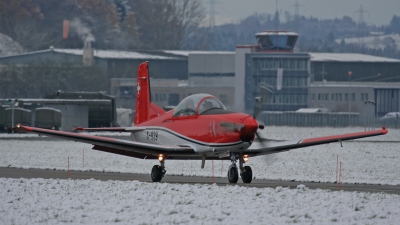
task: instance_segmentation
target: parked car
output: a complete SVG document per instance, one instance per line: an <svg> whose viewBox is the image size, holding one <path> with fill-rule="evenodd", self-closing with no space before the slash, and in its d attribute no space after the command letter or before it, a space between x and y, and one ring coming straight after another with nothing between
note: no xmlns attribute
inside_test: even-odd
<svg viewBox="0 0 400 225"><path fill-rule="evenodd" d="M390 112L388 113L379 119L380 120L382 121L394 119L399 119L400 117L400 112Z"/></svg>

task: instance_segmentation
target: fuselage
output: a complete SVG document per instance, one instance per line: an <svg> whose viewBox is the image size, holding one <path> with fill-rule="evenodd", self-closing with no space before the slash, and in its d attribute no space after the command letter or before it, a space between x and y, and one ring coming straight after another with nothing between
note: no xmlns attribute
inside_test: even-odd
<svg viewBox="0 0 400 225"><path fill-rule="evenodd" d="M143 131L132 133L132 139L135 141L148 142L146 143L165 145L185 145L193 147L196 152L200 153L212 151L216 152L225 151L243 151L251 145L258 127L257 121L247 114L232 112L220 109L210 109L207 113L184 116L174 116L174 109L160 116L137 125L137 127L143 127L147 128Z"/></svg>

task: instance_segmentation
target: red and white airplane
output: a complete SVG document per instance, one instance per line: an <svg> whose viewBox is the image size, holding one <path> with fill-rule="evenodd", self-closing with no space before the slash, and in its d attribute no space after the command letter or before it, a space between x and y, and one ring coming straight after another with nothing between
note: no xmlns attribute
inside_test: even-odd
<svg viewBox="0 0 400 225"><path fill-rule="evenodd" d="M195 94L187 97L180 102L175 109L167 112L151 102L148 68L148 62L138 65L136 113L133 127L95 128L74 128L80 131L104 131L131 132L131 141L69 132L58 131L18 125L13 129L16 131L29 132L92 144L95 150L144 159L158 159L160 165L154 165L151 171L151 177L154 182L159 182L166 172L165 167L165 160L202 160L201 168L204 168L205 160L228 160L232 162L228 170L228 179L230 183L236 183L240 174L244 183L250 183L253 177L251 167L243 165L252 157L281 152L311 146L354 139L387 134L386 129L338 135L298 140L275 142L255 139L258 129L264 129L263 125L258 123L251 115L226 110L225 106L213 96L208 94ZM239 174L236 164L239 160Z"/></svg>

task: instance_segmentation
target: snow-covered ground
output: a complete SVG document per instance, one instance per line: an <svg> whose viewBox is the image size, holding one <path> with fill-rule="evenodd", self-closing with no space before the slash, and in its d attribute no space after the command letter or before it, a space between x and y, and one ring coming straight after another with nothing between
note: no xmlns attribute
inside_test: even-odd
<svg viewBox="0 0 400 225"><path fill-rule="evenodd" d="M397 224L400 219L400 196L382 193L333 192L326 190L310 190L302 185L293 191L287 188L254 188L234 186L199 185L156 183L146 183L134 181L63 180L45 179L14 179L0 178L0 224L59 224L70 223L101 224L118 222L122 224L280 224L288 223L309 224ZM283 153L252 158L247 164L252 166L254 175L257 179L275 179L332 182L336 180L336 163L337 155L342 163L343 182L358 183L400 184L400 173L398 140L400 131L390 129L387 135L368 138L355 142L343 142L343 148L337 143L295 150ZM24 168L45 168L66 170L69 156L71 170L88 170L141 173L149 174L152 166L159 163L155 160L142 160L91 150L91 145L68 141L57 141L34 135L18 134L0 136L0 166L6 166ZM266 138L282 140L297 139L361 131L362 128L333 129L329 128L268 127L261 135ZM195 176L211 176L211 162L207 160L205 169L200 168L200 161L179 161L167 160L167 174ZM225 177L229 162L214 161L215 175ZM127 138L125 134L121 134L120 138ZM83 152L85 161L83 169Z"/></svg>
<svg viewBox="0 0 400 225"><path fill-rule="evenodd" d="M108 223L127 224L297 224L398 224L400 220L400 196L382 193L333 192L325 190L310 190L302 185L292 190L280 187L274 188L253 188L234 186L200 185L156 183L146 183L135 181L124 181L72 180L36 179L10 179L0 178L0 194L1 198L0 211L0 224L76 224L80 223L89 224L104 224Z"/></svg>

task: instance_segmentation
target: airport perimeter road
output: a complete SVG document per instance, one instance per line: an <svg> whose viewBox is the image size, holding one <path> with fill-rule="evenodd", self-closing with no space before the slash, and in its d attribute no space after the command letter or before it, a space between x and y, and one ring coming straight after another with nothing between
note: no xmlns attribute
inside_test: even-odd
<svg viewBox="0 0 400 225"><path fill-rule="evenodd" d="M313 189L327 189L337 191L338 189L338 184L330 183L300 182L269 180L254 180L249 184L243 184L240 178L238 184L229 184L227 178L214 178L214 181L218 185L235 185L260 188L267 187L274 188L279 186L284 187L296 188L298 184L303 184L307 187ZM0 167L0 177L7 178L24 178L67 179L68 175L67 171L55 170L33 169L26 169L8 168ZM135 180L143 182L151 182L150 174L119 173L70 171L70 179L86 179L109 180L113 180L130 181ZM380 185L358 184L341 184L341 190L347 191L370 192L382 192L394 194L400 194L400 185ZM213 179L210 177L192 177L180 176L166 175L161 182L172 183L183 183L194 184L198 183L203 184L213 184Z"/></svg>

